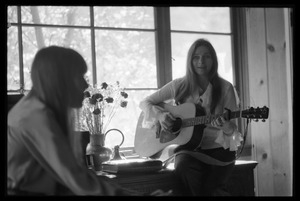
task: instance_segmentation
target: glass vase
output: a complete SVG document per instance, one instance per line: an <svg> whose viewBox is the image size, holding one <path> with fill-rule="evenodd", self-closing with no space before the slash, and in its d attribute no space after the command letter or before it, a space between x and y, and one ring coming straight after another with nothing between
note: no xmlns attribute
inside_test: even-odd
<svg viewBox="0 0 300 201"><path fill-rule="evenodd" d="M101 171L102 169L102 163L111 159L112 155L112 151L110 148L106 147L105 146L105 134L90 134L90 141L87 146L86 149L86 160L88 168L97 171Z"/></svg>

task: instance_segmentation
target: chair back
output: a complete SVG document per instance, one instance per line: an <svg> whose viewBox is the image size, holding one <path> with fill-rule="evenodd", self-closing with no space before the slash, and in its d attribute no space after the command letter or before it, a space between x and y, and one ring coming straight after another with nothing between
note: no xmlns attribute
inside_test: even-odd
<svg viewBox="0 0 300 201"><path fill-rule="evenodd" d="M7 115L8 113L13 106L25 95L23 94L11 94L7 95Z"/></svg>

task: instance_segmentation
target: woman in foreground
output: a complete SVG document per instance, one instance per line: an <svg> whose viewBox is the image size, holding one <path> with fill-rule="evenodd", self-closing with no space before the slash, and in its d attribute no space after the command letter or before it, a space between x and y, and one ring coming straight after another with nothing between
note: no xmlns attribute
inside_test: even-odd
<svg viewBox="0 0 300 201"><path fill-rule="evenodd" d="M71 121L71 114L72 108L81 108L84 95L84 91L88 86L84 77L87 71L87 67L86 63L81 55L72 49L55 46L49 46L38 51L33 61L31 72L32 88L28 95L24 96L10 111L8 115L7 136L7 191L8 195L108 195L112 196L117 195L143 195L138 193L127 190L115 185L106 178L98 176L87 168L82 162L79 143L74 133ZM158 191L153 195L165 195L164 192Z"/></svg>

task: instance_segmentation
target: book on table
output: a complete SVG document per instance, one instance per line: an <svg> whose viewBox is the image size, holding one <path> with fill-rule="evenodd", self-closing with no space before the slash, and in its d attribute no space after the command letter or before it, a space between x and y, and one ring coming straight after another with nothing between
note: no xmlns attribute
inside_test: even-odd
<svg viewBox="0 0 300 201"><path fill-rule="evenodd" d="M161 170L163 166L162 167L162 162L161 160L149 159L125 159L123 160L113 160L102 163L102 171L115 174L118 173L128 173L147 172L152 172Z"/></svg>

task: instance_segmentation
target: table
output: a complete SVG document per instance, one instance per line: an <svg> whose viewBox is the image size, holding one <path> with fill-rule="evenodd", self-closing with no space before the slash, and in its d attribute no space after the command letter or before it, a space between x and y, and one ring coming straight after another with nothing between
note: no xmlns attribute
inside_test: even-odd
<svg viewBox="0 0 300 201"><path fill-rule="evenodd" d="M110 178L114 182L126 188L144 193L150 193L157 189L161 189L165 191L172 189L175 196L180 196L185 195L181 182L175 176L172 165L168 169L164 169L157 172L146 173L124 174L119 174L113 175L109 174L105 175ZM254 187L254 174L253 169L259 164L255 161L247 161L237 160L233 172L230 178L226 187L229 193L233 196L255 196Z"/></svg>

